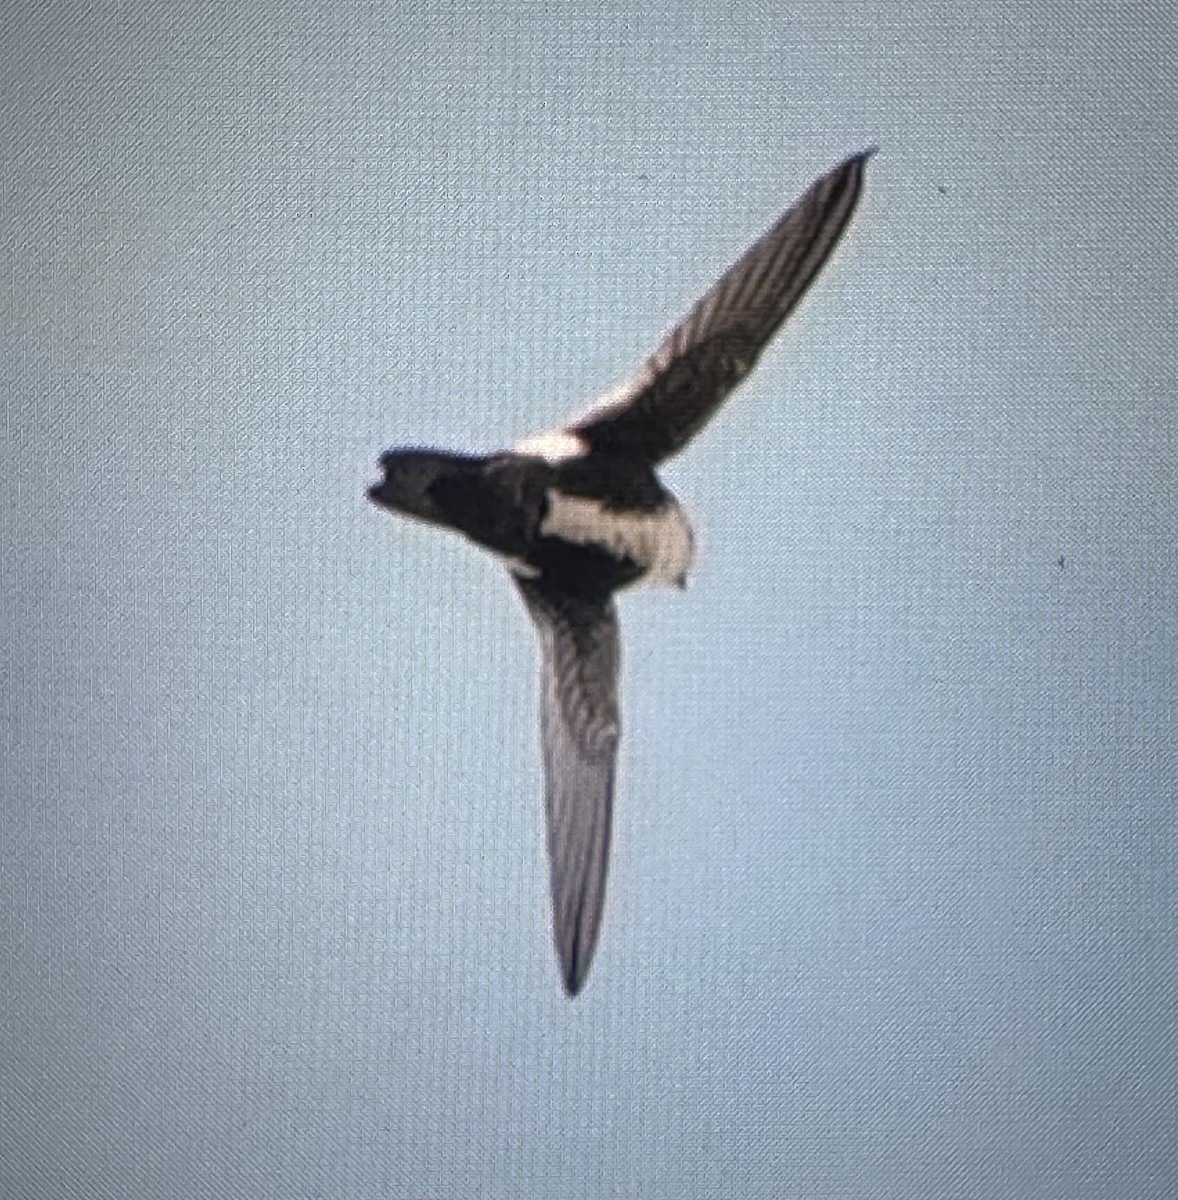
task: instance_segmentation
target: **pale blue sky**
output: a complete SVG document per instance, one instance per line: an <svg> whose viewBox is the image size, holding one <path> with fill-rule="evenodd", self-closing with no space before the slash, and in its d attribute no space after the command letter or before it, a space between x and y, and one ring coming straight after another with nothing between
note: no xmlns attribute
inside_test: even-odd
<svg viewBox="0 0 1178 1200"><path fill-rule="evenodd" d="M1178 1173L1178 894L1174 876L1178 656L1175 20L1167 4L1120 15L1103 5L891 6L860 3L631 5L145 5L32 6L8 18L0 53L0 248L4 423L0 812L0 1191L7 1196L1163 1196ZM565 1000L548 939L533 631L501 568L461 541L390 519L363 500L380 449L406 442L488 450L557 421L633 368L670 323L815 176L865 145L878 144L860 211L838 253L749 383L664 477L694 518L701 552L689 589L623 596L625 732L606 925L585 993Z"/></svg>

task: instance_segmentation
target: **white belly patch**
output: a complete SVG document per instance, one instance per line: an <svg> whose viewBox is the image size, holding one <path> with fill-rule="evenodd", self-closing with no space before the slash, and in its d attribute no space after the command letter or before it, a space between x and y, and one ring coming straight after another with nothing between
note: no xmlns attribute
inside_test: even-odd
<svg viewBox="0 0 1178 1200"><path fill-rule="evenodd" d="M645 569L644 582L682 584L693 562L694 540L692 529L681 507L671 499L659 509L647 512L609 510L598 500L564 494L556 489L548 489L547 494L549 510L540 526L540 533L577 544L599 546L615 557L628 558Z"/></svg>

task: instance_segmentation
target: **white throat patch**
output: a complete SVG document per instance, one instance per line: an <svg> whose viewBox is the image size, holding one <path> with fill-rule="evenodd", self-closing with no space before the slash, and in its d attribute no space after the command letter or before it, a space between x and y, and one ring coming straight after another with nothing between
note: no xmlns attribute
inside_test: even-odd
<svg viewBox="0 0 1178 1200"><path fill-rule="evenodd" d="M682 584L693 562L694 540L692 529L681 507L672 498L656 511L610 511L598 500L564 494L556 489L547 489L549 510L540 526L540 533L578 544L599 546L618 558L627 557L646 570L643 581L651 583Z"/></svg>

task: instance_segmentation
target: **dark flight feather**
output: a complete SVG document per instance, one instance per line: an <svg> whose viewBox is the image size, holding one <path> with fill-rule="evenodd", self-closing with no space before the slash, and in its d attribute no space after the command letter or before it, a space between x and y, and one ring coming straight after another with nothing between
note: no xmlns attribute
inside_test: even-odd
<svg viewBox="0 0 1178 1200"><path fill-rule="evenodd" d="M865 164L873 150L850 157L815 183L747 252L730 267L667 336L634 377L570 424L569 431L583 436L594 451L632 455L654 465L678 452L707 422L733 388L750 372L763 348L806 291L838 241L857 203Z"/></svg>
<svg viewBox="0 0 1178 1200"><path fill-rule="evenodd" d="M611 826L615 764L620 731L617 691L619 660L618 624L612 599L582 599L550 588L541 581L515 578L538 632L541 649L541 723L553 930L566 991L574 996L582 986L592 958L603 909Z"/></svg>

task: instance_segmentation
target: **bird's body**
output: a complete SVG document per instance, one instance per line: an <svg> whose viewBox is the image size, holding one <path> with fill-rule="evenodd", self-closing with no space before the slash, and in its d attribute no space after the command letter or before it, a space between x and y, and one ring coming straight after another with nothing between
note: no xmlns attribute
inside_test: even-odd
<svg viewBox="0 0 1178 1200"><path fill-rule="evenodd" d="M370 490L371 497L384 506L457 531L504 559L513 574L583 596L604 597L647 576L650 582L682 582L691 563L692 534L683 511L648 464L607 455L591 455L554 462L528 453L509 452L480 457L410 450L390 452L381 458L386 481Z"/></svg>
<svg viewBox="0 0 1178 1200"><path fill-rule="evenodd" d="M613 592L640 582L683 584L693 560L693 534L684 510L656 476L655 465L684 447L754 364L758 355L826 260L855 208L869 151L850 158L818 181L704 296L632 379L564 428L535 435L507 451L480 457L406 448L382 455L383 480L368 490L372 500L385 508L457 531L503 559L539 632L543 663L541 714L554 934L566 989L571 996L581 988L595 947L604 898L619 722L617 695L619 640Z"/></svg>

